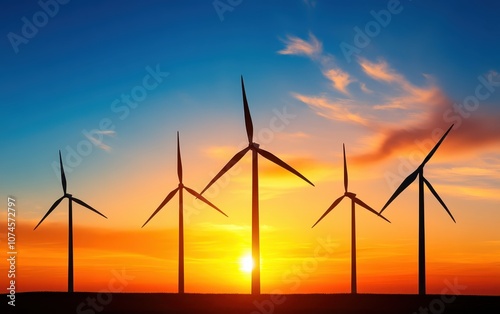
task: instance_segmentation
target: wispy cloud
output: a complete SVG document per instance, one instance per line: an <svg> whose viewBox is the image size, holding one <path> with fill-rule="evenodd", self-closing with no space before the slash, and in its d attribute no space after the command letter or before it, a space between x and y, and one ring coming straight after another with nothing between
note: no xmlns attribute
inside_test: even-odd
<svg viewBox="0 0 500 314"><path fill-rule="evenodd" d="M310 58L317 63L323 76L330 81L333 89L343 94L344 98L324 95L307 97L298 93L293 96L307 104L319 115L333 120L355 122L367 126L373 127L382 123L386 125L395 124L400 124L408 125L418 120L428 120L429 109L436 102L441 102L445 97L441 90L436 86L431 76L424 75L427 82L425 86L416 86L395 70L383 59L373 62L363 58L358 58L358 64L367 78L385 85L384 92L375 92L367 87L366 81L353 77L350 73L340 68L335 62L335 58L321 50L311 54L299 53ZM350 93L349 88L354 83L358 83L363 94L370 94L372 98L368 102L359 95ZM311 34L317 47L323 47L318 39ZM305 42L293 36L296 41ZM369 122L366 117L372 118Z"/></svg>
<svg viewBox="0 0 500 314"><path fill-rule="evenodd" d="M294 133L288 133L288 137L289 136L293 138L310 138L310 134L308 134L304 132L296 132Z"/></svg>
<svg viewBox="0 0 500 314"><path fill-rule="evenodd" d="M218 224L210 222L201 222L196 224L196 229L200 231L225 231L230 232L239 233L243 231L249 231L251 230L249 225L224 224Z"/></svg>
<svg viewBox="0 0 500 314"><path fill-rule="evenodd" d="M278 52L279 54L304 56L308 57L319 65L324 76L331 81L333 88L343 94L347 95L349 94L347 87L356 80L350 76L350 74L344 71L336 64L333 56L324 53L322 44L311 32L309 35L309 40L307 41L295 36L287 36L287 40L284 41L286 47Z"/></svg>
<svg viewBox="0 0 500 314"><path fill-rule="evenodd" d="M111 151L111 146L105 144L103 140L103 136L110 136L112 137L116 135L116 132L112 130L97 130L99 131L94 131L92 134L84 133L84 135L92 144L101 149L105 151ZM99 139L95 137L91 135L99 135Z"/></svg>
<svg viewBox="0 0 500 314"><path fill-rule="evenodd" d="M452 101L447 97L439 89L435 88L435 97L429 97L429 101L416 112L412 112L407 108L402 113L406 115L401 118L399 126L394 124L389 127L378 127L375 144L372 151L353 157L356 162L372 163L396 156L425 156L432 148L452 123L456 123L454 129L440 148L439 156L456 157L460 155L476 154L480 151L500 144L500 127L498 123L500 116L499 112L477 111L467 119L459 117L455 112ZM407 97L414 99L411 95Z"/></svg>
<svg viewBox="0 0 500 314"><path fill-rule="evenodd" d="M228 160L235 154L239 151L245 147L242 147L239 148L235 146L230 146L227 145L223 146L210 146L206 147L203 149L203 153L207 156L214 159L221 160Z"/></svg>
<svg viewBox="0 0 500 314"><path fill-rule="evenodd" d="M428 85L423 87L416 86L407 80L404 76L393 69L390 66L384 59L377 62L372 62L366 59L361 58L357 61L365 74L370 78L377 81L385 83L393 87L393 90L385 95L382 95L382 102L374 105L372 109L381 110L385 110L398 109L402 110L406 109L424 111L423 108L431 106L436 102L441 101L445 98L442 92L434 83L430 75L423 75L427 79ZM362 89L367 87L362 85Z"/></svg>
<svg viewBox="0 0 500 314"><path fill-rule="evenodd" d="M369 89L366 85L365 83L360 83L360 87L362 91L366 94L370 94L373 93L373 90Z"/></svg>
<svg viewBox="0 0 500 314"><path fill-rule="evenodd" d="M339 121L349 122L364 125L368 125L368 120L360 114L352 111L360 107L354 102L348 99L337 99L333 100L328 98L325 96L308 96L296 93L293 93L293 97L307 105L319 115L328 119Z"/></svg>
<svg viewBox="0 0 500 314"><path fill-rule="evenodd" d="M347 72L345 72L338 68L331 68L322 73L322 74L332 82L333 89L334 88L344 94L349 95L349 93L347 89L348 85L354 81Z"/></svg>
<svg viewBox="0 0 500 314"><path fill-rule="evenodd" d="M365 127L372 131L371 137L362 139L372 150L354 157L352 161L368 164L396 156L425 155L430 150L448 127L454 122L456 126L440 150L440 154L448 155L467 154L500 144L500 113L496 110L487 111L485 107L470 113L465 117L458 114L455 102L441 89L432 76L423 74L425 84L416 85L395 69L384 58L373 61L363 58L358 58L357 63L365 76L353 77L349 72L342 69L335 63L335 58L322 50L322 43L311 33L308 42L292 36L285 49L279 53L307 56L318 65L323 76L332 83L332 88L343 94L343 98L325 93L317 95L305 95L299 92L292 92L292 96L306 105L318 115L327 119L355 124ZM367 88L368 83L381 85L381 89ZM360 90L348 88L354 83L359 84ZM498 76L497 72L492 70L485 75ZM371 97L366 100L366 94Z"/></svg>
<svg viewBox="0 0 500 314"><path fill-rule="evenodd" d="M495 178L500 179L500 165L489 165L489 167L467 166L454 167L446 169L437 169L434 171L435 175L439 173L439 176L443 176L449 179L454 176L458 176L463 177L461 176L480 177L491 177Z"/></svg>
<svg viewBox="0 0 500 314"><path fill-rule="evenodd" d="M402 76L394 72L388 65L385 61L381 61L376 63L373 63L365 59L360 58L358 62L365 74L373 79L390 83L395 82L401 82L406 81Z"/></svg>
<svg viewBox="0 0 500 314"><path fill-rule="evenodd" d="M498 192L498 183L500 179L500 160L497 158L487 158L475 156L471 157L461 162L459 166L450 165L442 167L433 167L430 174L432 181L439 180L440 189L449 194L456 195L461 197L477 199L479 198L496 200L500 199Z"/></svg>
<svg viewBox="0 0 500 314"><path fill-rule="evenodd" d="M471 185L438 185L434 184L434 188L445 193L458 196L462 198L477 199L483 199L500 200L500 195L497 187L482 187Z"/></svg>
<svg viewBox="0 0 500 314"><path fill-rule="evenodd" d="M199 231L205 232L208 231L219 231L228 232L232 233L239 234L244 231L245 232L251 232L251 225L223 224L218 224L210 222L201 222L196 224L195 228ZM274 227L269 225L261 224L259 229L264 232L273 232L277 229Z"/></svg>
<svg viewBox="0 0 500 314"><path fill-rule="evenodd" d="M311 136L310 134L303 132L295 132L291 133L283 132L278 132L280 133L276 133L276 138L280 140L281 141L296 141L310 138Z"/></svg>
<svg viewBox="0 0 500 314"><path fill-rule="evenodd" d="M307 56L313 58L317 58L322 52L322 45L314 35L310 32L308 41L302 39L298 37L289 35L286 40L283 41L287 47L277 52L280 54L287 55L302 55Z"/></svg>

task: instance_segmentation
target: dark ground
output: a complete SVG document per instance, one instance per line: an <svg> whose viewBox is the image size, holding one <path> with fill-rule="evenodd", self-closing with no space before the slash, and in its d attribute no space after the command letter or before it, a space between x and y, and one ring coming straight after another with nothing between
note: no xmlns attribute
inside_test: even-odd
<svg viewBox="0 0 500 314"><path fill-rule="evenodd" d="M263 295L256 297L249 295L227 294L187 294L183 295L159 293L122 293L106 294L79 292L71 294L60 292L30 292L16 294L15 308L7 305L9 298L4 295L1 307L5 309L0 313L79 313L83 314L102 313L234 313L264 314L283 313L361 313L365 314L382 313L412 314L417 313L491 313L500 314L500 296L455 296L430 295L423 297L412 295L388 295L362 294L358 295L340 294L284 295L279 296Z"/></svg>

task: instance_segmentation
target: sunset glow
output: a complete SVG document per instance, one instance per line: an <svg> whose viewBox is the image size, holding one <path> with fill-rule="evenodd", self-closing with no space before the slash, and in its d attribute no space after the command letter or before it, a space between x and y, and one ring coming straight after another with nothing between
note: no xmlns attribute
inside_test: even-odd
<svg viewBox="0 0 500 314"><path fill-rule="evenodd" d="M252 257L250 253L249 253L240 258L240 270L243 272L247 273L251 273L254 266Z"/></svg>

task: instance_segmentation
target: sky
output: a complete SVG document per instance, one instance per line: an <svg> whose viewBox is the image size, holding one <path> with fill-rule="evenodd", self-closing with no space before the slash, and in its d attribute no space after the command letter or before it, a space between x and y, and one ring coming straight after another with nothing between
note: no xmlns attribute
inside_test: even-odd
<svg viewBox="0 0 500 314"><path fill-rule="evenodd" d="M67 286L67 200L63 201L37 229L33 229L56 199L62 196L57 153L62 153L69 191L107 216L108 220L74 203L75 291L106 291L119 273L123 280L120 292L177 292L178 199L174 199L143 228L143 224L178 182L176 171L176 131L180 132L185 184L199 192L246 142L240 80L243 75L255 132L255 141L288 163L314 183L315 188L268 161L259 159L262 293L344 293L350 291L350 205L346 199L315 227L310 227L343 192L342 143L346 146L350 190L378 212L401 183L421 162L451 124L453 128L423 172L457 220L455 224L427 188L425 195L427 292L439 294L455 281L464 287L462 294L500 295L500 195L500 50L497 2L408 0L372 1L276 0L270 1L105 1L7 1L1 2L0 83L0 145L1 242L7 255L7 197L16 199L16 291L65 291ZM247 156L203 195L227 214L227 218L185 193L184 201L186 292L250 293L250 274L244 263L251 250L251 156ZM384 212L390 224L362 208L356 208L358 289L360 293L417 293L418 242L418 183L413 183ZM8 262L1 263L2 283L7 285Z"/></svg>

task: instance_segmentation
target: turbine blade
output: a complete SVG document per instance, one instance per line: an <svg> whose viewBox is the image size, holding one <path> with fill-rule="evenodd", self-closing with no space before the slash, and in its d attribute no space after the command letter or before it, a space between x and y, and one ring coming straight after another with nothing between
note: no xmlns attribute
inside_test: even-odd
<svg viewBox="0 0 500 314"><path fill-rule="evenodd" d="M344 166L344 182L345 192L349 191L348 190L348 177L347 166L346 159L345 148L345 144L343 144L343 148Z"/></svg>
<svg viewBox="0 0 500 314"><path fill-rule="evenodd" d="M43 217L39 223L35 226L34 230L38 229L37 228L45 219L59 204L65 197L66 196L62 196L62 197L55 201L52 206L51 206L47 212Z"/></svg>
<svg viewBox="0 0 500 314"><path fill-rule="evenodd" d="M107 219L107 217L89 205L81 200L73 197L71 199L75 201L77 203L89 209L98 214Z"/></svg>
<svg viewBox="0 0 500 314"><path fill-rule="evenodd" d="M250 113L248 104L245 90L243 77L241 75L241 83L243 100L244 110L245 123L247 135L249 143L253 143L253 125Z"/></svg>
<svg viewBox="0 0 500 314"><path fill-rule="evenodd" d="M444 202L437 193L429 181L424 177L423 179L425 183L431 192L436 198L439 202L444 208L450 216L452 220L456 223L455 219L454 218Z"/></svg>
<svg viewBox="0 0 500 314"><path fill-rule="evenodd" d="M143 225L141 228L145 226L163 207L170 201L179 189L180 188L176 188L168 194L164 200Z"/></svg>
<svg viewBox="0 0 500 314"><path fill-rule="evenodd" d="M226 214L213 204L200 194L193 190L185 186L183 187L190 193L197 198L201 200L213 208L218 211L225 216L228 217Z"/></svg>
<svg viewBox="0 0 500 314"><path fill-rule="evenodd" d="M390 223L390 221L376 211L368 205L359 199L355 197L354 199L353 197L353 201L357 204L363 207L376 215Z"/></svg>
<svg viewBox="0 0 500 314"><path fill-rule="evenodd" d="M334 201L331 205L326 211L318 220L312 227L313 229L325 216L339 204L345 196L345 194Z"/></svg>
<svg viewBox="0 0 500 314"><path fill-rule="evenodd" d="M202 191L200 195L202 194L214 183L223 175L235 165L246 153L250 148L251 147L246 147L246 148L242 150L233 156L231 159L219 172L208 184Z"/></svg>
<svg viewBox="0 0 500 314"><path fill-rule="evenodd" d="M442 137L435 146L426 157L422 163L421 165L423 166L424 165L429 161L439 147L443 141L445 137L446 137L453 127L454 125L452 124Z"/></svg>
<svg viewBox="0 0 500 314"><path fill-rule="evenodd" d="M65 175L62 161L61 152L59 149L60 164L61 178L61 180L64 194L67 194L67 183Z"/></svg>
<svg viewBox="0 0 500 314"><path fill-rule="evenodd" d="M177 132L177 166L179 182L183 183L182 182L183 178L182 166L182 163L180 149L179 132Z"/></svg>
<svg viewBox="0 0 500 314"><path fill-rule="evenodd" d="M258 153L262 155L262 156L294 174L302 179L311 185L313 186L315 185L296 170L290 166L273 154L265 150L258 148Z"/></svg>
<svg viewBox="0 0 500 314"><path fill-rule="evenodd" d="M384 206L380 212L380 214L384 211L391 202L415 180L419 173L420 168L418 168L406 178L396 190L385 205Z"/></svg>

